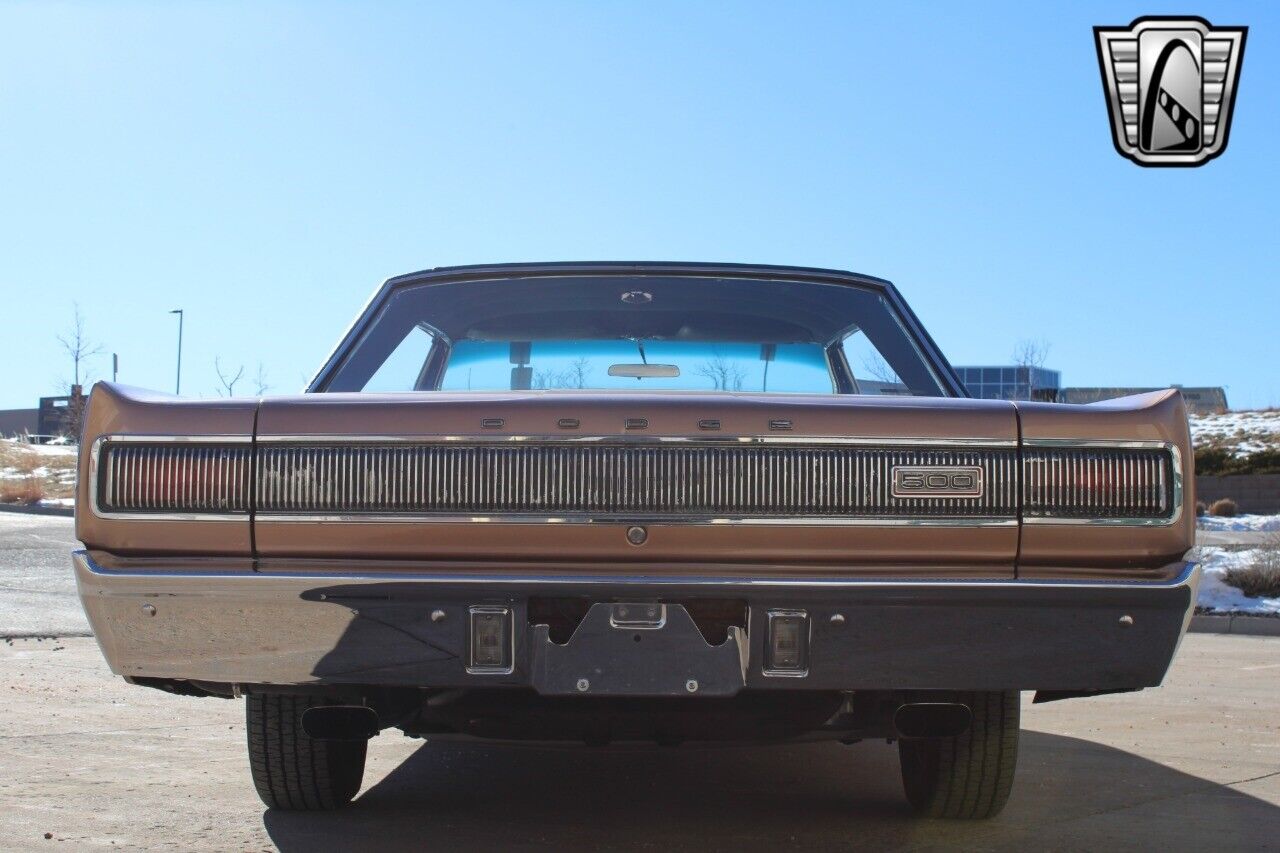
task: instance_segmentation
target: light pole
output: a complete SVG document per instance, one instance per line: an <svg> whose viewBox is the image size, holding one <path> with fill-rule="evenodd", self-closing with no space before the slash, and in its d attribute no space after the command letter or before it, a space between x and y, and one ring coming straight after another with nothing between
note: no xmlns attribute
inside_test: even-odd
<svg viewBox="0 0 1280 853"><path fill-rule="evenodd" d="M177 374L175 388L175 394L180 394L181 368L182 344L184 313L183 309L173 309L169 313L178 315L179 322L178 337L177 364Z"/></svg>

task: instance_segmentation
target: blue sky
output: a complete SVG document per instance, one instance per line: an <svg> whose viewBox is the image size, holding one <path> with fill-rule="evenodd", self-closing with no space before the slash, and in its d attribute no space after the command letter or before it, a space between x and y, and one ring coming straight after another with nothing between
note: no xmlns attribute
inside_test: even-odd
<svg viewBox="0 0 1280 853"><path fill-rule="evenodd" d="M213 361L265 368L275 392L297 391L382 277L452 263L579 259L721 260L840 267L894 279L954 363L1005 363L1022 337L1050 343L1049 363L1072 385L1226 384L1233 407L1280 406L1277 336L1280 198L1280 6L1200 3L1189 9L1136 4L775 4L771 3L391 4L0 4L0 408L30 406L71 373L55 339L79 302L92 337L121 358L121 382L172 390L176 307L187 311L183 392L212 396L219 387ZM1140 169L1112 149L1090 27L1155 13L1185 12L1251 28L1228 152L1202 169ZM89 365L97 376L110 375L109 355Z"/></svg>

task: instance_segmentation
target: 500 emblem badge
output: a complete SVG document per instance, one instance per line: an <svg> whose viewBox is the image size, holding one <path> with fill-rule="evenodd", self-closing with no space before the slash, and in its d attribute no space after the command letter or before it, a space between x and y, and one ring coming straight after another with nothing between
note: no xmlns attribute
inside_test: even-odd
<svg viewBox="0 0 1280 853"><path fill-rule="evenodd" d="M940 466L894 466L892 470L892 493L894 498L925 497L980 497L983 493L982 469L978 467Z"/></svg>

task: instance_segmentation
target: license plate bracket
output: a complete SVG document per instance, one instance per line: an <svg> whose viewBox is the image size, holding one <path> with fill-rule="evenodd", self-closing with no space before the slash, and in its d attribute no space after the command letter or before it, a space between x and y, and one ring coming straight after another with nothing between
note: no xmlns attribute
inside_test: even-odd
<svg viewBox="0 0 1280 853"><path fill-rule="evenodd" d="M731 625L724 643L709 645L686 609L677 603L594 603L566 644L552 642L547 625L532 626L531 670L533 687L542 695L667 697L682 696L735 696L744 686L749 651L744 629Z"/></svg>

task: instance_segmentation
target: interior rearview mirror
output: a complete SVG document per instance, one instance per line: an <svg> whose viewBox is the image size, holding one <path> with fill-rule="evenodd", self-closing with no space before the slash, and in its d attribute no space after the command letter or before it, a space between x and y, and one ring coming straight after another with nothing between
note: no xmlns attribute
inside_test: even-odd
<svg viewBox="0 0 1280 853"><path fill-rule="evenodd" d="M625 364L612 364L608 369L608 375L617 377L640 378L675 378L680 376L680 371L677 365L665 364L623 363Z"/></svg>

